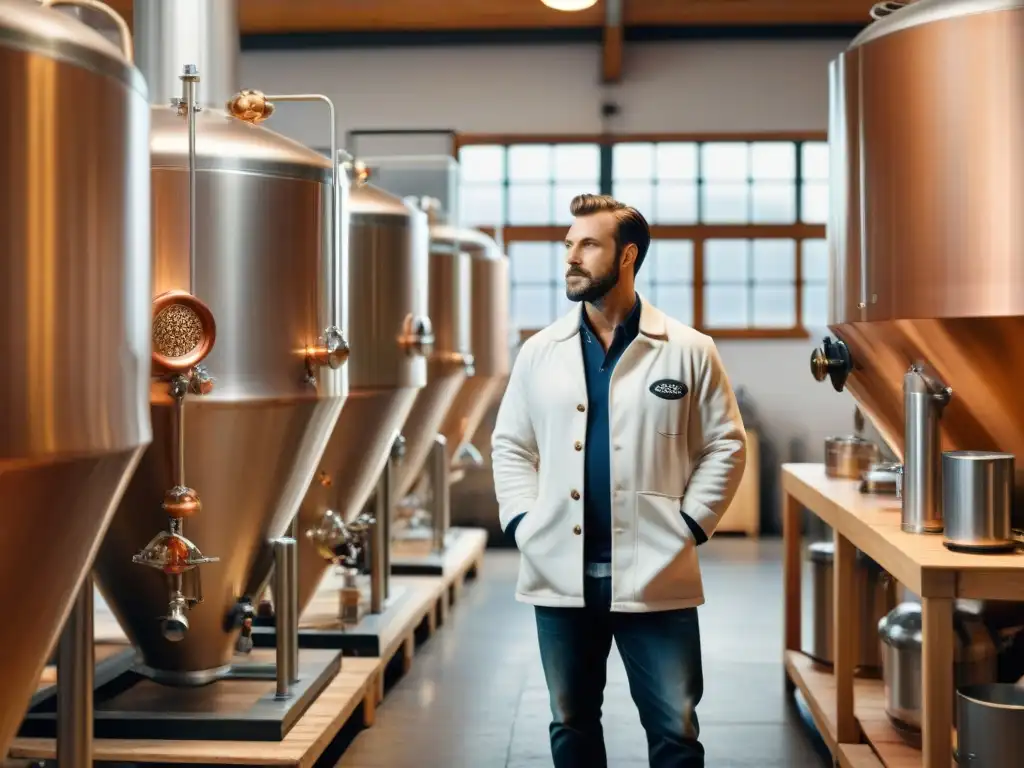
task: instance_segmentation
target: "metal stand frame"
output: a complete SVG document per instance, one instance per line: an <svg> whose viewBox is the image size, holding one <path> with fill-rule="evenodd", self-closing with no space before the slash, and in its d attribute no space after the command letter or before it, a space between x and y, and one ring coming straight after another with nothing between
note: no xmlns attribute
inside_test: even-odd
<svg viewBox="0 0 1024 768"><path fill-rule="evenodd" d="M91 768L93 749L94 605L93 580L90 572L83 580L59 639L56 725L56 750L57 764L63 768Z"/></svg>
<svg viewBox="0 0 1024 768"><path fill-rule="evenodd" d="M450 470L447 455L447 442L445 437L439 434L435 438L428 464L432 498L430 506L431 518L431 552L420 556L412 555L393 557L392 572L396 575L444 575L445 556L452 541L458 535L459 531L451 529ZM410 536L407 541L416 540Z"/></svg>
<svg viewBox="0 0 1024 768"><path fill-rule="evenodd" d="M245 661L233 664L226 676L208 686L178 687L158 685L144 696L132 697L129 691L137 684L155 685L138 671L133 648L95 665L93 653L93 587L91 578L84 583L60 640L58 684L41 690L34 697L18 735L25 737L57 738L58 764L63 768L91 768L92 737L118 739L281 741L341 669L341 653L330 650L311 650L299 653L296 540L283 537L272 542L276 574L275 583L276 625L284 642L276 646L276 663ZM275 689L229 709L217 709L217 686L230 681L275 681Z"/></svg>

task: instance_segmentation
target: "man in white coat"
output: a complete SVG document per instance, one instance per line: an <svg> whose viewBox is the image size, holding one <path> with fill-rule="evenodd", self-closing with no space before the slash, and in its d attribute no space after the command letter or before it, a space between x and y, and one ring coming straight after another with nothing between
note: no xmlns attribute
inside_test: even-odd
<svg viewBox="0 0 1024 768"><path fill-rule="evenodd" d="M522 552L516 599L535 606L541 655L551 701L550 739L555 768L607 768L601 717L608 654L614 639L624 663L632 696L647 735L651 768L704 768L695 710L704 690L697 608L705 601L696 547L709 539L736 491L744 466L745 434L735 397L712 339L665 315L634 292L634 276L642 265L651 240L648 224L639 212L606 196L579 195L570 204L574 221L566 237L566 294L581 306L525 341L515 362L493 434L492 462L501 526Z"/></svg>

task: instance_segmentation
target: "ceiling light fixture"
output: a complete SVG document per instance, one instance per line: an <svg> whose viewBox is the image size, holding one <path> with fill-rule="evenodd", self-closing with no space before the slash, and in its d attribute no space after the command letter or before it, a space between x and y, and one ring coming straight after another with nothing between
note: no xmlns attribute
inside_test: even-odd
<svg viewBox="0 0 1024 768"><path fill-rule="evenodd" d="M542 0L543 4L555 10L569 12L585 10L595 5L598 0Z"/></svg>

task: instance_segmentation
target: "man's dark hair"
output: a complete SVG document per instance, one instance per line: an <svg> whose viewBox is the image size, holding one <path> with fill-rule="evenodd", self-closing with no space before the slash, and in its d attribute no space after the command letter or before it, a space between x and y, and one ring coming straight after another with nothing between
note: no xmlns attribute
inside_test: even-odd
<svg viewBox="0 0 1024 768"><path fill-rule="evenodd" d="M634 264L634 275L638 272L648 252L651 240L650 229L645 217L637 210L607 195L582 194L574 197L570 204L570 212L575 217L584 216L606 211L614 214L618 224L615 237L617 250L620 254L624 246L631 243L637 247L637 254Z"/></svg>

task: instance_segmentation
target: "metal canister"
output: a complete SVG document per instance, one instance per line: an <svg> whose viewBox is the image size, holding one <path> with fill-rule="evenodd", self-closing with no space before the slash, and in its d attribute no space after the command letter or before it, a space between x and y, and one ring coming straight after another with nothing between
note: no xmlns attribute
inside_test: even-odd
<svg viewBox="0 0 1024 768"><path fill-rule="evenodd" d="M1021 763L1021 757L1024 753L1024 685L1018 684L995 684L966 686L958 690L957 697L958 746L957 751L957 765L981 768L1017 768Z"/></svg>
<svg viewBox="0 0 1024 768"><path fill-rule="evenodd" d="M876 677L880 675L882 667L880 642L876 630L878 623L895 604L895 581L873 560L858 549L856 559L856 572L858 604L856 625L861 628L855 639L857 674L862 677ZM833 616L834 544L830 541L812 543L808 548L808 556L812 566L812 632L809 654L815 661L826 666L833 665Z"/></svg>
<svg viewBox="0 0 1024 768"><path fill-rule="evenodd" d="M1011 527L1011 514L1014 486L1015 462L1013 454L997 452L971 451L950 451L942 454L943 517L945 530L944 543L947 548L957 551L992 552L1008 551L1015 548Z"/></svg>
<svg viewBox="0 0 1024 768"><path fill-rule="evenodd" d="M860 479L863 473L879 460L879 448L872 442L856 436L847 437L830 437L825 440L825 464L826 476L839 479Z"/></svg>

